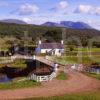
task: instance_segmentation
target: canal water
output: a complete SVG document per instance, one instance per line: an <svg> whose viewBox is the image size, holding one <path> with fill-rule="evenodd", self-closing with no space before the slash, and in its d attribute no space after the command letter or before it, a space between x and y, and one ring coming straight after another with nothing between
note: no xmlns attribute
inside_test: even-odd
<svg viewBox="0 0 100 100"><path fill-rule="evenodd" d="M2 74L1 76L0 74L0 83L10 82L11 80L11 78L7 77L7 76Z"/></svg>

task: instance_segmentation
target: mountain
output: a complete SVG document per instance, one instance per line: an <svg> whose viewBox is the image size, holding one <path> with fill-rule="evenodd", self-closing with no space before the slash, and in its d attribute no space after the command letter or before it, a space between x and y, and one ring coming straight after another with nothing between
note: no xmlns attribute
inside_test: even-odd
<svg viewBox="0 0 100 100"><path fill-rule="evenodd" d="M21 20L15 19L3 19L5 20L0 20L0 22L9 23L22 24L27 24L27 23Z"/></svg>
<svg viewBox="0 0 100 100"><path fill-rule="evenodd" d="M66 28L79 29L91 29L92 27L87 24L83 22L78 22L66 21L62 21L59 23L63 26L68 27Z"/></svg>
<svg viewBox="0 0 100 100"><path fill-rule="evenodd" d="M60 23L52 22L47 22L42 24L41 26L45 26L54 27L64 27L74 29L92 29L92 27L87 24L83 22L79 22L65 21L61 21ZM5 20L0 20L0 22L9 23L22 24L27 24L27 23L21 20L15 19L3 19Z"/></svg>
<svg viewBox="0 0 100 100"><path fill-rule="evenodd" d="M47 22L41 25L44 26L50 26L55 27L53 26L59 27L63 27L75 29L92 29L92 27L87 24L83 22L78 22L66 21L62 21L59 23L51 22Z"/></svg>
<svg viewBox="0 0 100 100"><path fill-rule="evenodd" d="M58 23L52 22L45 22L47 23L43 23L42 26L48 26L55 27L59 27L62 26Z"/></svg>

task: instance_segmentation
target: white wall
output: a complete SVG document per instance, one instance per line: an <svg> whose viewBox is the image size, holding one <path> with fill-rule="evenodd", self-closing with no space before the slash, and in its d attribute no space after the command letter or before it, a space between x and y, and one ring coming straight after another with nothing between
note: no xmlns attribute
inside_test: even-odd
<svg viewBox="0 0 100 100"><path fill-rule="evenodd" d="M51 51L53 49L41 49L41 53L45 53Z"/></svg>
<svg viewBox="0 0 100 100"><path fill-rule="evenodd" d="M64 49L54 49L52 52L52 55L57 55L60 56L64 51ZM49 52L53 49L41 49L41 53L44 53ZM60 52L58 51L60 50ZM54 51L56 52L53 52ZM53 54L53 53L54 53L55 54Z"/></svg>

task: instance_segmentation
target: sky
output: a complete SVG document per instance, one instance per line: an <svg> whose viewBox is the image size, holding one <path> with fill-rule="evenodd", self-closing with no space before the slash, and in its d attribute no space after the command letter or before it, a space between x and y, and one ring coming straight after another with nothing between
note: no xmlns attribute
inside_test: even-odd
<svg viewBox="0 0 100 100"><path fill-rule="evenodd" d="M54 22L67 21L72 21L76 22L79 21L87 23L91 26L95 28L100 30L100 0L0 0L0 20L5 19L19 19L24 21L30 24L38 24L38 25L48 21Z"/></svg>

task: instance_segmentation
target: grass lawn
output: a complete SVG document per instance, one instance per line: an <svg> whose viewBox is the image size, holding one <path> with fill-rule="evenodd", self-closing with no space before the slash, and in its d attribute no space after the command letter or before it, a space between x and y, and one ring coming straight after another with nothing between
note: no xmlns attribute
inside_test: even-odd
<svg viewBox="0 0 100 100"><path fill-rule="evenodd" d="M21 68L26 68L27 66L25 62L27 61L23 59L17 59L12 63L11 62L10 66L14 67L18 68L16 67Z"/></svg>
<svg viewBox="0 0 100 100"><path fill-rule="evenodd" d="M10 60L10 57L0 57L0 61L9 60Z"/></svg>
<svg viewBox="0 0 100 100"><path fill-rule="evenodd" d="M68 95L60 96L53 97L43 98L35 98L23 99L24 100L100 100L100 91L96 92L88 93L81 93Z"/></svg>
<svg viewBox="0 0 100 100"><path fill-rule="evenodd" d="M65 64L63 65L69 64L82 63L86 64L90 64L94 62L100 63L100 48L89 48L91 49L85 48L74 48L74 50L72 51L67 51L66 54L62 55L64 56L58 57L53 56L52 59L53 60L61 64ZM78 49L79 50L81 54L76 54L78 53Z"/></svg>
<svg viewBox="0 0 100 100"><path fill-rule="evenodd" d="M84 52L90 52L88 51L95 52L100 52L100 48L75 48L74 51L79 51L77 50Z"/></svg>
<svg viewBox="0 0 100 100"><path fill-rule="evenodd" d="M16 59L14 62L10 63L2 64L1 62L0 67L5 67L3 66L8 65L15 68L26 68L27 66L26 62L25 64L26 60L22 59ZM2 59L0 56L0 61L9 60L11 59L8 57L6 57L6 60L3 56Z"/></svg>
<svg viewBox="0 0 100 100"><path fill-rule="evenodd" d="M65 64L63 65L70 64L81 63L90 64L94 62L98 62L99 64L100 60L100 56L94 56L94 59L89 58L91 57L85 56L80 57L74 56L62 56L60 57L52 57L53 60L61 64Z"/></svg>
<svg viewBox="0 0 100 100"><path fill-rule="evenodd" d="M68 78L65 72L64 74L64 71L61 71L56 78L56 79L61 80L66 80Z"/></svg>
<svg viewBox="0 0 100 100"><path fill-rule="evenodd" d="M0 83L0 89L17 89L21 88L30 87L40 86L41 84L39 82L31 81L26 80L26 81L12 82L4 83Z"/></svg>
<svg viewBox="0 0 100 100"><path fill-rule="evenodd" d="M100 74L91 73L87 73L85 74L89 76L100 80Z"/></svg>

